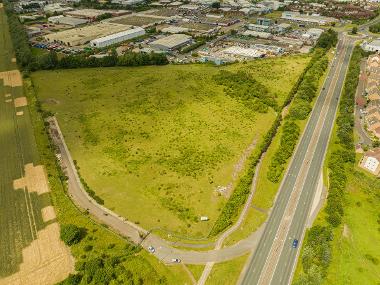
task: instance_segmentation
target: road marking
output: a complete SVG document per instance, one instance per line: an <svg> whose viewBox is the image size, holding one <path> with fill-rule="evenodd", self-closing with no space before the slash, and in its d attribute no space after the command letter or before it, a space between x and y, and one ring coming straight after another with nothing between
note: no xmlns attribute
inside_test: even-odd
<svg viewBox="0 0 380 285"><path fill-rule="evenodd" d="M330 85L327 93L327 97L324 99L321 111L322 116L318 118L312 134L311 140L307 146L306 154L302 162L298 178L290 195L282 220L282 225L278 230L274 241L284 241L284 238L278 238L278 236L287 236L291 223L290 216L293 217L299 201L301 192L304 186L305 181L310 169L310 163L302 172L302 166L304 166L306 158L311 155L310 153L312 149L316 149L319 140L321 136L323 127L328 114L330 104L334 97L337 81L335 79L332 86ZM272 247L267 257L261 274L259 278L259 284L270 284L273 277L274 271L277 266L279 258L279 254L273 254L284 248L284 243L277 244L273 241ZM343 50L339 57L339 62L344 62L347 47L343 46ZM337 67L340 72L335 72L332 77L332 79L339 77L342 67L342 63ZM295 187L301 182L301 188ZM343 43L347 40L343 37ZM333 71L330 68L329 73ZM288 212L287 216L283 217ZM271 265L274 261L274 266Z"/></svg>

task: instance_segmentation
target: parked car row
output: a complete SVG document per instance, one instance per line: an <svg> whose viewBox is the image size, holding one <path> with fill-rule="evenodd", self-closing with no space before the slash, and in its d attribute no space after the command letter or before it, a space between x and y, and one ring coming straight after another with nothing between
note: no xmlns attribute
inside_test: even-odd
<svg viewBox="0 0 380 285"><path fill-rule="evenodd" d="M87 51L91 50L91 48L71 48L60 45L61 44L45 43L38 42L32 44L33 47L38 48L52 50L63 53L68 54L78 54Z"/></svg>

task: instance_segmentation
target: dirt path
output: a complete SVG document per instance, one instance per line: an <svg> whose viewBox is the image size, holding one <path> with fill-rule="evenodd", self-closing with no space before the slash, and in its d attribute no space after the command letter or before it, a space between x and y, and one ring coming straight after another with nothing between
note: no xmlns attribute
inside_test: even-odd
<svg viewBox="0 0 380 285"><path fill-rule="evenodd" d="M247 200L237 222L223 233L219 238L216 243L215 250L220 250L226 238L230 236L234 232L239 229L239 228L244 221L247 215L249 210L252 203L252 200L256 190L257 181L262 162L262 160L265 155L265 152L260 159L260 160L256 167L254 176L252 181L251 190ZM215 262L208 262L197 284L200 285L204 285L212 269ZM259 240L260 236L258 234L257 239Z"/></svg>

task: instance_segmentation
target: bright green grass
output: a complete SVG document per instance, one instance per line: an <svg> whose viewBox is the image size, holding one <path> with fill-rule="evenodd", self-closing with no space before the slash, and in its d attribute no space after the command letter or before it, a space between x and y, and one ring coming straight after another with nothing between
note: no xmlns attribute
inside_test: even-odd
<svg viewBox="0 0 380 285"><path fill-rule="evenodd" d="M347 188L345 206L344 224L348 227L348 236L343 236L343 225L335 231L333 245L332 262L329 268L328 274L324 284L378 284L380 277L380 196L380 183L378 179L358 169L350 174ZM374 257L376 261L371 261L368 255Z"/></svg>
<svg viewBox="0 0 380 285"><path fill-rule="evenodd" d="M206 285L227 285L236 284L249 255L247 254L232 260L220 263L215 264L206 282Z"/></svg>
<svg viewBox="0 0 380 285"><path fill-rule="evenodd" d="M221 69L207 65L169 66L159 67L89 69L40 72L31 75L43 108L55 112L73 156L78 162L82 176L96 193L105 200L105 205L133 222L139 223L147 229L161 227L187 235L206 236L226 199L216 194L215 189L220 185L226 185L230 182L234 166L243 152L254 139L259 143L275 118L273 109L266 114L258 114L224 94L223 87L217 85L212 78ZM274 93L281 104L308 61L307 57L286 57L223 67L225 69L236 71L244 68ZM199 216L209 216L210 222L198 223Z"/></svg>
<svg viewBox="0 0 380 285"><path fill-rule="evenodd" d="M239 229L234 232L227 238L226 239L223 244L226 246L234 244L241 240L246 238L256 231L259 227L267 218L267 214L265 211L259 210L255 208L250 208L246 217Z"/></svg>
<svg viewBox="0 0 380 285"><path fill-rule="evenodd" d="M195 265L190 264L186 265L187 267L193 275L195 279L195 280L199 280L199 279L201 276L205 267L204 265Z"/></svg>
<svg viewBox="0 0 380 285"><path fill-rule="evenodd" d="M77 261L86 261L104 254L111 256L124 256L127 252L125 248L129 243L128 241L92 220L91 217L79 211L65 193L66 187L60 181L55 158L44 130L44 123L34 107L35 99L33 92L34 89L30 87L30 80L24 81L25 89L25 93L28 98L29 106L35 132L35 137L41 158L41 163L45 166L48 176L52 200L57 214L57 218L60 224L74 224L87 230L87 236L79 243L74 245L70 248L73 255ZM159 277L164 276L168 283L166 284L190 284L187 274L182 267L167 267L145 251L141 251L135 256L129 256L123 264L126 268L133 272L134 278L140 277L144 282L144 284L153 284L158 281ZM89 245L93 246L92 251L85 251L84 248ZM134 282L138 285L138 279Z"/></svg>

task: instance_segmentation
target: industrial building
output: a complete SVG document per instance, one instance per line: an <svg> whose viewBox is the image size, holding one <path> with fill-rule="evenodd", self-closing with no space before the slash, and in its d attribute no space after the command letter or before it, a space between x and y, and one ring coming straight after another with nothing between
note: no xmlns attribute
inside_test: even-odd
<svg viewBox="0 0 380 285"><path fill-rule="evenodd" d="M264 57L265 55L265 53L258 50L254 48L247 48L236 46L232 46L222 51L222 53L235 56L247 58L257 58Z"/></svg>
<svg viewBox="0 0 380 285"><path fill-rule="evenodd" d="M145 31L142 27L137 27L132 29L114 34L96 39L89 42L92 47L96 47L100 48L105 47L131 39L141 36L145 35Z"/></svg>
<svg viewBox="0 0 380 285"><path fill-rule="evenodd" d="M73 8L69 7L65 7L63 6L59 3L54 3L52 4L47 4L43 9L45 13L50 14L57 13L61 13L73 10Z"/></svg>
<svg viewBox="0 0 380 285"><path fill-rule="evenodd" d="M242 33L243 36L248 36L255 37L259 38L268 39L272 38L274 36L270 33L264 32L260 32L248 30Z"/></svg>
<svg viewBox="0 0 380 285"><path fill-rule="evenodd" d="M192 41L192 37L184 34L174 34L157 40L152 42L150 45L154 48L156 48L162 50L169 51L174 50L183 46L191 42Z"/></svg>
<svg viewBox="0 0 380 285"><path fill-rule="evenodd" d="M286 11L282 13L282 17L280 18L292 21L301 22L312 23L316 24L323 25L334 22L338 22L338 20L334 18L330 17L326 17L315 14L310 15L304 14L299 13L301 12L296 12Z"/></svg>
<svg viewBox="0 0 380 285"><path fill-rule="evenodd" d="M323 30L321 29L316 28L312 28L308 30L306 30L308 31L301 36L305 38L310 38L315 40L319 38L323 32Z"/></svg>
<svg viewBox="0 0 380 285"><path fill-rule="evenodd" d="M60 16L53 16L48 18L48 22L50 23L67 25L72 27L76 27L87 23L89 21L85 19L76 18L72 17L66 17L62 15L58 15Z"/></svg>
<svg viewBox="0 0 380 285"><path fill-rule="evenodd" d="M101 23L94 25L85 26L85 27L71 29L50 34L44 36L44 39L49 42L60 43L69 46L73 46L82 45L87 43L97 38L103 37L120 32L128 30L132 27L128 25L126 25L107 22L101 22Z"/></svg>
<svg viewBox="0 0 380 285"><path fill-rule="evenodd" d="M376 39L371 42L365 42L361 45L364 50L366 51L375 52L373 51L379 52L380 50L380 39Z"/></svg>
<svg viewBox="0 0 380 285"><path fill-rule="evenodd" d="M90 21L94 21L95 20L100 16L107 13L111 14L113 17L120 16L128 14L132 13L131 12L127 10L107 10L87 9L82 9L78 10L70 11L63 14L74 17L78 18L87 19Z"/></svg>

